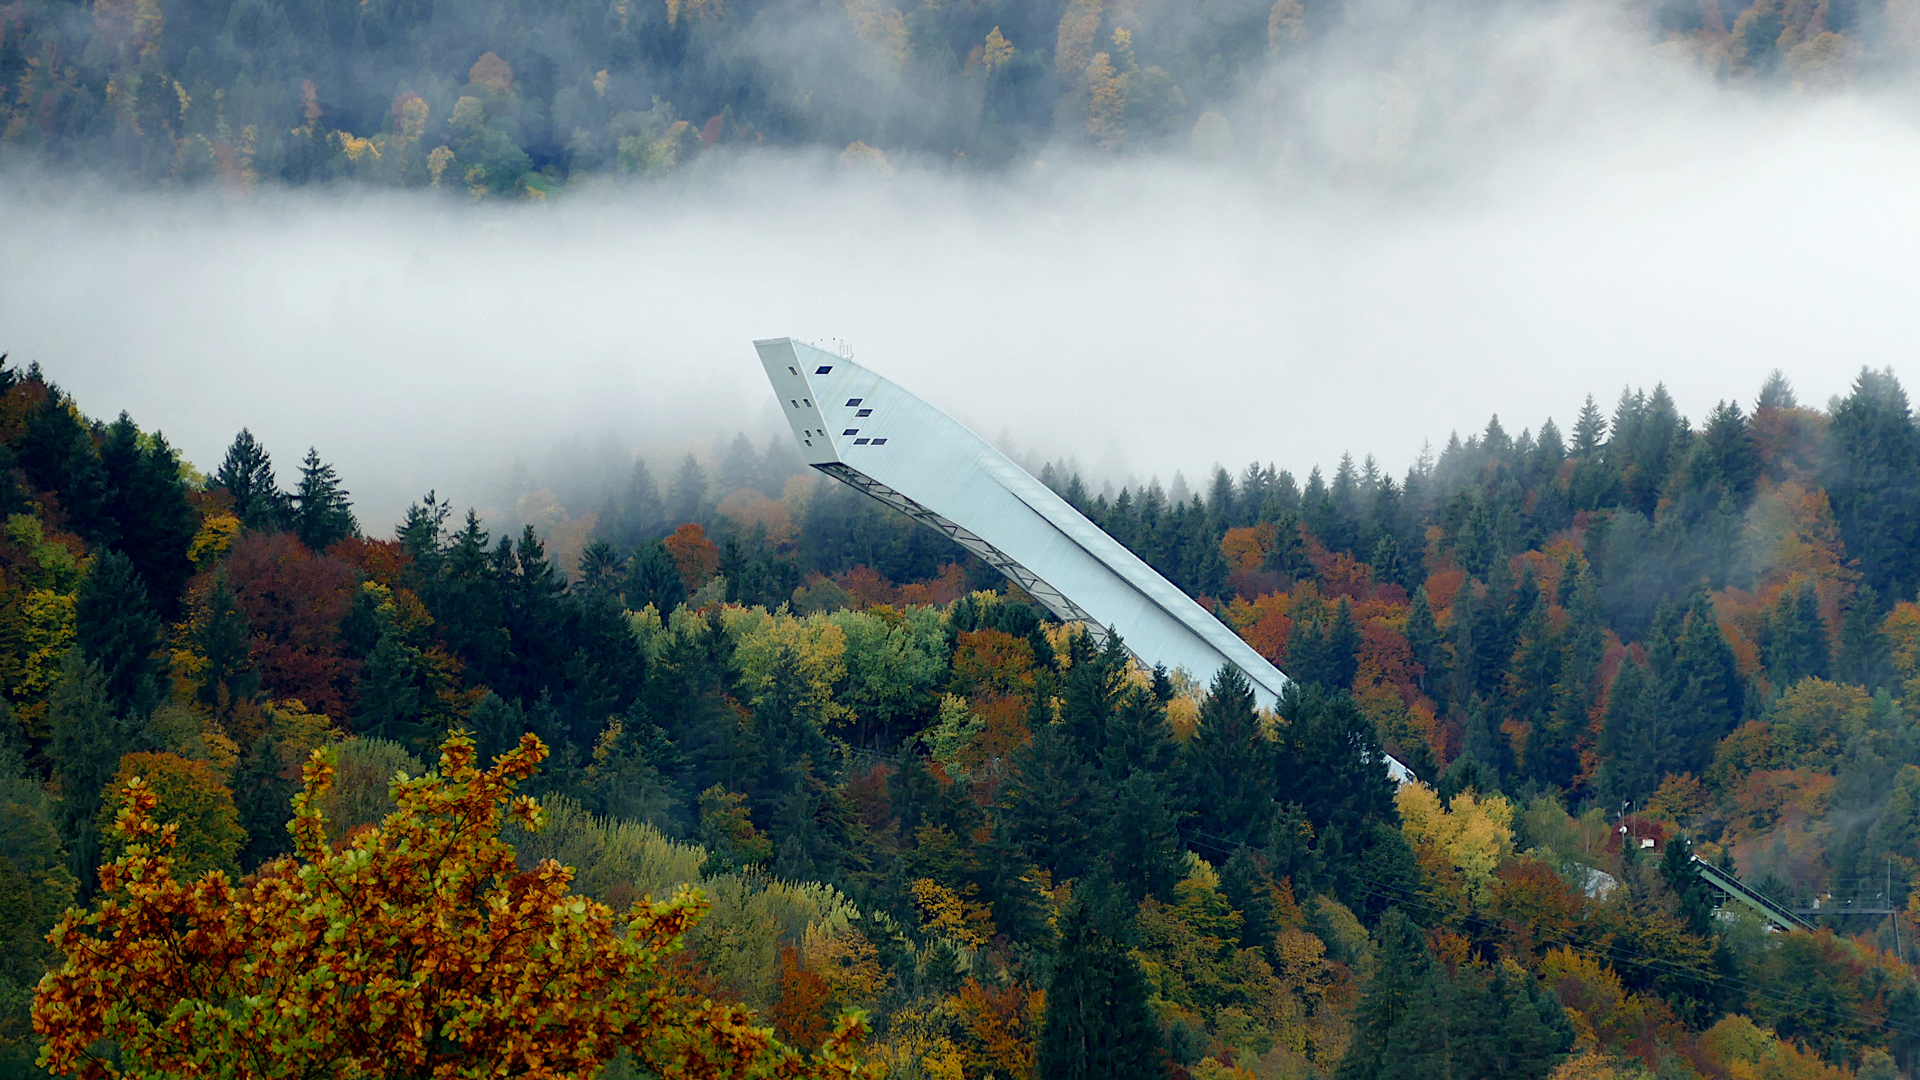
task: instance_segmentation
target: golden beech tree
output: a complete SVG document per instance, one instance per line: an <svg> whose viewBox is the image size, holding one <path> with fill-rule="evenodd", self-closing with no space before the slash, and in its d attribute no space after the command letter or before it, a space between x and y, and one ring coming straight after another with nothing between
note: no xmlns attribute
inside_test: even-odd
<svg viewBox="0 0 1920 1080"><path fill-rule="evenodd" d="M623 1048L647 1075L688 1078L851 1078L866 1075L850 1054L866 1030L859 1014L843 1015L812 1056L784 1046L744 1008L700 998L669 978L667 962L707 905L687 888L667 902L636 901L622 924L606 905L570 893L571 871L550 860L523 874L499 834L504 812L535 828L545 815L531 798L512 794L548 753L531 733L487 770L476 765L473 741L458 733L443 743L439 772L394 781L396 809L382 824L333 843L317 807L334 774L329 750L313 753L290 827L297 849L237 886L217 869L188 884L173 877L175 826L154 824L155 792L139 777L128 782L118 823L126 853L101 869L101 899L92 911L70 911L49 937L66 961L42 980L32 1008L45 1068L62 1075L269 1078L591 1076Z"/></svg>

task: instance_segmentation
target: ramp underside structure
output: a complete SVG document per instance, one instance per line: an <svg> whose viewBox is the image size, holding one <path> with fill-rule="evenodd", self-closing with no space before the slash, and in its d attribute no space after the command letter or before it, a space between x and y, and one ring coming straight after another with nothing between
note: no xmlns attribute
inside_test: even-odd
<svg viewBox="0 0 1920 1080"><path fill-rule="evenodd" d="M1102 640L1110 627L1141 662L1179 668L1204 681L1226 663L1245 673L1262 707L1271 707L1289 679L1226 626L1048 488L957 421L852 360L785 337L754 342L805 462L944 534L1015 582L1061 620L1080 622ZM1388 757L1389 771L1402 782L1412 774Z"/></svg>

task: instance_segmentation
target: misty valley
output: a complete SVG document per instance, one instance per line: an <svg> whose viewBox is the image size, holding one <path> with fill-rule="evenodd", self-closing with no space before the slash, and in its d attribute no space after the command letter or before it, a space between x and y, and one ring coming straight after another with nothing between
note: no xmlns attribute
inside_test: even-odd
<svg viewBox="0 0 1920 1080"><path fill-rule="evenodd" d="M1091 486L1064 461L1040 466L1039 479L1295 680L1267 711L1242 672L1153 668L1047 609L941 533L800 464L789 442L716 441L716 454L631 464L615 484L530 491L545 524L504 531L429 492L388 529L361 522L343 476L315 449L289 469L244 429L208 474L128 415L95 420L38 365L1 369L0 882L7 900L0 1024L9 1072L25 1075L663 1075L949 1077L1898 1077L1920 1050L1920 988L1909 965L1920 860L1920 735L1903 710L1920 677L1920 431L1894 374L1869 368L1825 408L1804 406L1783 376L1690 422L1661 385L1513 433L1497 418L1394 478L1369 457L1299 477L1259 462L1199 485Z"/></svg>
<svg viewBox="0 0 1920 1080"><path fill-rule="evenodd" d="M1920 1063L1920 473L1920 421L1900 378L1920 348L1920 0L0 0L0 1080L1915 1080Z"/></svg>

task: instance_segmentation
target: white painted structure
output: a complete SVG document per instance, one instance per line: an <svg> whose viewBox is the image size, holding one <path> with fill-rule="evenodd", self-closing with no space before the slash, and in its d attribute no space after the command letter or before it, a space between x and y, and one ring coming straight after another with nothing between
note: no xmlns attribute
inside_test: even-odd
<svg viewBox="0 0 1920 1080"><path fill-rule="evenodd" d="M1246 674L1262 707L1271 707L1289 679L1240 637L1036 479L955 420L853 361L785 337L754 343L806 462L943 533L1022 587L1061 620L1082 622L1100 638L1112 627L1141 662L1181 668L1202 681L1229 662ZM1411 773L1389 757L1389 769L1397 781L1411 778Z"/></svg>

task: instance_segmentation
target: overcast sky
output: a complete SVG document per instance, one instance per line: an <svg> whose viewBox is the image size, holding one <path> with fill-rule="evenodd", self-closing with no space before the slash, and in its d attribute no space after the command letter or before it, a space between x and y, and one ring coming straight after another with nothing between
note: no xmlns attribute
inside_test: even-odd
<svg viewBox="0 0 1920 1080"><path fill-rule="evenodd" d="M768 158L698 183L584 192L545 206L485 207L365 193L125 194L19 175L0 181L0 351L39 362L96 417L127 410L209 471L243 424L268 443L286 479L309 443L337 465L378 534L426 487L485 504L486 478L568 436L658 453L743 429L759 441L783 429L749 342L772 335L848 342L859 360L992 437L1114 479L1270 460L1301 474L1350 450L1403 472L1427 441L1481 427L1495 411L1513 432L1553 415L1565 428L1588 391L1609 411L1623 384L1664 382L1695 419L1724 396L1750 402L1769 369L1781 367L1809 403L1843 391L1861 364L1890 365L1910 380L1920 335L1920 140L1911 106L1863 97L1757 96L1688 82L1513 139L1467 147L1420 184L1289 183L1269 170L1209 171L1177 161L1082 165L1063 158L1003 178L971 179L908 162L890 176L847 175L825 161Z"/></svg>

